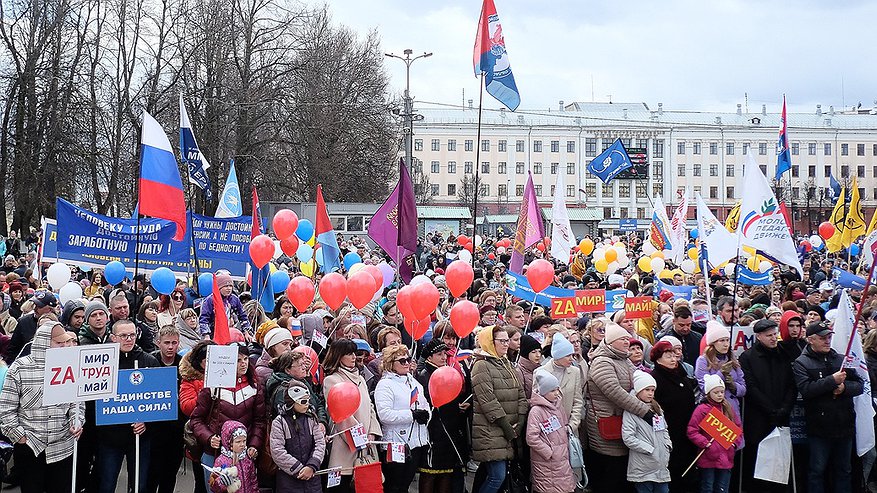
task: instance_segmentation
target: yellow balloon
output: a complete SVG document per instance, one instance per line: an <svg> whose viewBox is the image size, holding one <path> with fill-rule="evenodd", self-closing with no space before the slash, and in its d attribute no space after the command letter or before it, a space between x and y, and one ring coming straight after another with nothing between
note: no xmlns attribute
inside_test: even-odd
<svg viewBox="0 0 877 493"><path fill-rule="evenodd" d="M663 252L664 251L658 250L651 254L651 259L658 258L664 259L666 257L665 256Z"/></svg>
<svg viewBox="0 0 877 493"><path fill-rule="evenodd" d="M606 259L599 259L601 260L597 260L594 264L596 270L601 273L605 273L607 271L609 262L606 261Z"/></svg>
<svg viewBox="0 0 877 493"><path fill-rule="evenodd" d="M623 242L619 241L612 245L616 248L626 249L626 245Z"/></svg>
<svg viewBox="0 0 877 493"><path fill-rule="evenodd" d="M644 256L637 261L637 267L644 272L649 272L652 270L651 265L651 261L650 257Z"/></svg>
<svg viewBox="0 0 877 493"><path fill-rule="evenodd" d="M659 278L664 279L672 279L673 275L673 272L666 268L659 274Z"/></svg>
<svg viewBox="0 0 877 493"><path fill-rule="evenodd" d="M753 256L748 258L746 264L748 269L754 272L758 271L759 262L757 256Z"/></svg>
<svg viewBox="0 0 877 493"><path fill-rule="evenodd" d="M585 238L580 241L579 246L581 253L585 255L590 255L594 248L594 243L590 238Z"/></svg>
<svg viewBox="0 0 877 493"><path fill-rule="evenodd" d="M271 263L269 263L270 268L269 269L270 273L273 273L277 271L277 268L275 264Z"/></svg>
<svg viewBox="0 0 877 493"><path fill-rule="evenodd" d="M314 246L316 242L315 240L315 236L313 236L306 242L309 246L313 247Z"/></svg>
<svg viewBox="0 0 877 493"><path fill-rule="evenodd" d="M610 248L606 250L605 255L605 260L610 263L618 259L618 252L614 248Z"/></svg>
<svg viewBox="0 0 877 493"><path fill-rule="evenodd" d="M687 253L689 258L694 261L697 261L698 257L698 252L697 248L693 247L689 249Z"/></svg>
<svg viewBox="0 0 877 493"><path fill-rule="evenodd" d="M303 275L310 277L313 277L314 271L316 264L314 259L312 259L307 262L300 262L300 269Z"/></svg>

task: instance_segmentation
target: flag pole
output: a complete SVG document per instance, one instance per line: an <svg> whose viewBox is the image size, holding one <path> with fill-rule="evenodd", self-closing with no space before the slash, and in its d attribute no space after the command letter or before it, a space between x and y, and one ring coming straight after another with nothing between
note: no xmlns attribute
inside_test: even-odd
<svg viewBox="0 0 877 493"><path fill-rule="evenodd" d="M473 186L474 199L473 208L473 232L472 234L473 248L471 264L474 272L475 266L474 238L477 233L478 209L479 181L481 142L482 116L483 104L484 82L484 72L482 71L480 75L479 84L479 96L478 113L476 137L476 157L474 165L475 167L475 180Z"/></svg>

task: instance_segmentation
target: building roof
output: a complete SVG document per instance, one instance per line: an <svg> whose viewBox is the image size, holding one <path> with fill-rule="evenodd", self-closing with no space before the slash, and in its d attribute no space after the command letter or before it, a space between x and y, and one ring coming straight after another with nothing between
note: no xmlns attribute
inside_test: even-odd
<svg viewBox="0 0 877 493"><path fill-rule="evenodd" d="M603 211L599 208L577 208L567 207L567 212L571 222L576 222L599 221L603 219ZM542 207L542 214L545 220L550 220L552 216L552 207Z"/></svg>
<svg viewBox="0 0 877 493"><path fill-rule="evenodd" d="M417 207L418 219L454 219L467 220L471 219L471 213L467 207L443 206L421 206L423 205Z"/></svg>

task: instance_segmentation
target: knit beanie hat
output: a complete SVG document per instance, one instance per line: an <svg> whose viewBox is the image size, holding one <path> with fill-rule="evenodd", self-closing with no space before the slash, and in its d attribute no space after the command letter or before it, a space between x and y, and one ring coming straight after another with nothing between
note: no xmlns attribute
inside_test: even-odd
<svg viewBox="0 0 877 493"><path fill-rule="evenodd" d="M615 341L625 336L629 337L630 335L626 330L619 325L611 322L607 324L605 334L605 340L608 345Z"/></svg>
<svg viewBox="0 0 877 493"><path fill-rule="evenodd" d="M725 388L725 384L723 380L719 375L715 374L706 374L703 379L704 381L704 393L707 394L712 390L719 387Z"/></svg>
<svg viewBox="0 0 877 493"><path fill-rule="evenodd" d="M231 276L225 273L221 273L216 275L216 279L217 287L221 288L228 285L233 285L233 280Z"/></svg>
<svg viewBox="0 0 877 493"><path fill-rule="evenodd" d="M710 345L723 338L730 338L730 331L715 320L709 320L706 325L705 337L707 345Z"/></svg>
<svg viewBox="0 0 877 493"><path fill-rule="evenodd" d="M572 344L559 332L553 335L551 349L551 355L553 359L559 359L570 355L574 353L574 349Z"/></svg>
<svg viewBox="0 0 877 493"><path fill-rule="evenodd" d="M640 370L636 370L633 375L633 394L636 395L642 390L648 387L656 387L657 385L656 381L651 375Z"/></svg>
<svg viewBox="0 0 877 493"><path fill-rule="evenodd" d="M650 350L649 359L654 362L658 360L664 353L669 351L673 351L673 347L672 343L663 338L656 343Z"/></svg>
<svg viewBox="0 0 877 493"><path fill-rule="evenodd" d="M284 341L292 341L292 336L289 330L284 328L276 327L267 332L264 338L264 346L266 349L271 347Z"/></svg>
<svg viewBox="0 0 877 493"><path fill-rule="evenodd" d="M538 394L543 396L552 391L560 387L559 380L552 374L546 371L539 371L534 374L534 386Z"/></svg>
<svg viewBox="0 0 877 493"><path fill-rule="evenodd" d="M520 354L522 358L526 358L532 351L537 350L541 350L541 346L539 342L533 337L529 335L522 335L520 342Z"/></svg>
<svg viewBox="0 0 877 493"><path fill-rule="evenodd" d="M95 299L87 303L84 310L85 323L88 323L88 320L91 314L96 311L101 310L108 314L109 314L108 310L105 304L99 300Z"/></svg>
<svg viewBox="0 0 877 493"><path fill-rule="evenodd" d="M677 337L670 335L665 335L658 340L661 341L665 341L670 343L672 348L673 347L682 346L682 342Z"/></svg>

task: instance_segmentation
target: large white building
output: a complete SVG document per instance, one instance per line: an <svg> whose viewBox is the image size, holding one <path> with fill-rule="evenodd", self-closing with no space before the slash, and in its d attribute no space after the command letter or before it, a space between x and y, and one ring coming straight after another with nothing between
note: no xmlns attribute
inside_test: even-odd
<svg viewBox="0 0 877 493"><path fill-rule="evenodd" d="M738 185L747 153L754 152L763 171L773 182L780 115L764 111L746 112L738 104L736 112L720 113L664 109L660 103L652 107L644 103L574 103L565 105L561 101L557 111L510 111L483 110L480 140L477 135L478 107L446 106L420 103L416 111L425 117L414 125L413 161L415 173L421 172L427 181L433 205L462 206L472 196L461 189L472 182L477 166L480 182L478 221L485 229L514 222L529 170L533 173L536 192L542 206L549 208L556 192L565 196L576 233L617 229L620 221L644 230L651 215L653 199L660 195L668 206L676 202L677 192L688 186L700 193L721 220L743 192ZM836 111L817 106L812 113L789 113L788 129L793 166L777 187L792 211L797 231L813 230L830 212L834 202L824 194L830 172L842 185L857 177L867 221L877 201L877 109ZM604 186L585 166L619 137L628 149L645 149L648 165L647 177L637 179L617 178ZM564 175L563 190L555 190L557 174Z"/></svg>

